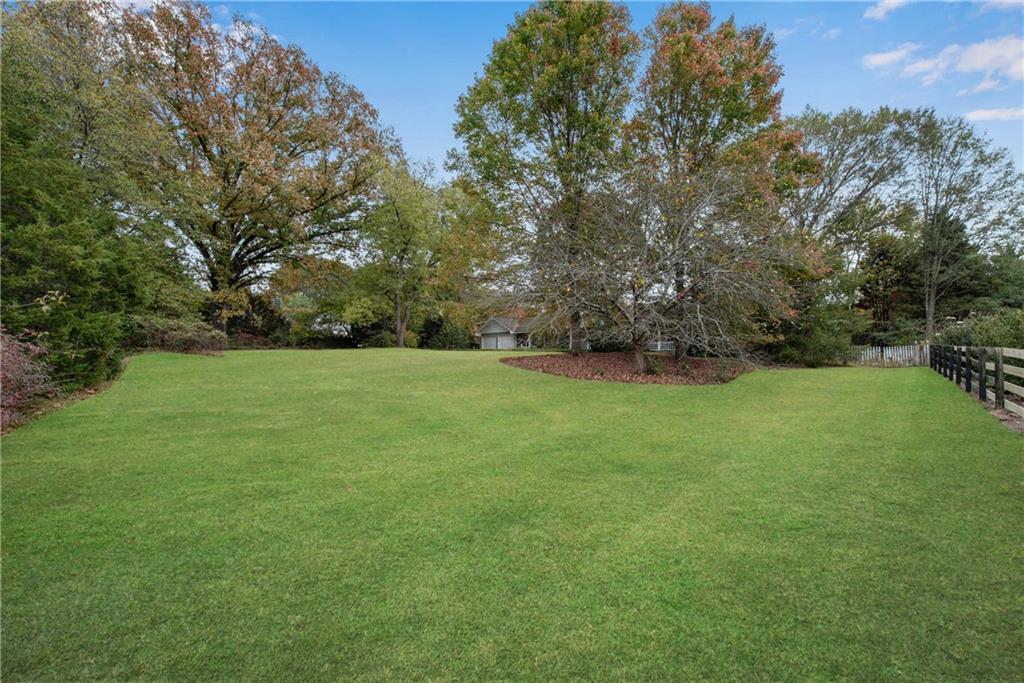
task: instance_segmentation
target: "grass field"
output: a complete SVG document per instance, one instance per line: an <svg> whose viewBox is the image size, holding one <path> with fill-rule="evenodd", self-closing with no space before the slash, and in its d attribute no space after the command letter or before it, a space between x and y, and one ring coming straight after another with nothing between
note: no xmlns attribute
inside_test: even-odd
<svg viewBox="0 0 1024 683"><path fill-rule="evenodd" d="M881 679L1020 679L1024 663L1024 439L1003 428L969 397L926 368L759 371L720 387L640 386L570 380L504 366L493 353L369 350L233 352L220 357L149 355L137 357L111 389L4 436L2 482L2 672L4 680L111 678L182 679L592 678Z"/></svg>

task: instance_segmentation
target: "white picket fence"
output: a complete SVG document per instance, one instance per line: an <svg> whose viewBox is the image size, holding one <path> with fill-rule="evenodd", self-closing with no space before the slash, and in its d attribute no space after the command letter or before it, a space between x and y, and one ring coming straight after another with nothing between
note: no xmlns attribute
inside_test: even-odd
<svg viewBox="0 0 1024 683"><path fill-rule="evenodd" d="M928 344L920 343L896 346L873 346L865 347L860 350L857 364L866 366L879 367L899 367L928 366L930 362Z"/></svg>

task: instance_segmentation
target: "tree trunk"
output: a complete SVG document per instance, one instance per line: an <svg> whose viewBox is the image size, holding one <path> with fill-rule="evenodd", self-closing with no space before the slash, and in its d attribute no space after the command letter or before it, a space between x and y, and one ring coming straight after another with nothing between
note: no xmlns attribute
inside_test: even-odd
<svg viewBox="0 0 1024 683"><path fill-rule="evenodd" d="M399 318L396 322L396 347L401 348L405 348L405 341L406 325L404 319Z"/></svg>
<svg viewBox="0 0 1024 683"><path fill-rule="evenodd" d="M578 310L573 310L570 316L570 355L578 355L582 353L583 349L582 316Z"/></svg>
<svg viewBox="0 0 1024 683"><path fill-rule="evenodd" d="M645 350L645 342L642 340L633 340L633 351L634 369L636 373L641 374L648 372L648 359Z"/></svg>
<svg viewBox="0 0 1024 683"><path fill-rule="evenodd" d="M227 334L228 304L224 297L226 290L223 290L219 288L211 288L211 302L209 311L210 325L215 329L225 334Z"/></svg>
<svg viewBox="0 0 1024 683"><path fill-rule="evenodd" d="M679 265L676 269L674 286L676 299L677 315L682 317L682 297L684 294L686 286L685 281L685 266ZM684 346L681 338L677 337L672 339L674 344L673 355L674 359L678 361L683 358Z"/></svg>
<svg viewBox="0 0 1024 683"><path fill-rule="evenodd" d="M396 301L395 320L396 348L405 348L405 335L407 322L407 318L403 315L402 308L399 302Z"/></svg>
<svg viewBox="0 0 1024 683"><path fill-rule="evenodd" d="M218 331L227 334L227 322L225 317L221 314L220 307L217 308L219 309L215 311L211 321L212 327Z"/></svg>
<svg viewBox="0 0 1024 683"><path fill-rule="evenodd" d="M929 343L934 340L935 332L935 312L937 295L934 287L930 285L926 286L925 300L926 328L926 338Z"/></svg>

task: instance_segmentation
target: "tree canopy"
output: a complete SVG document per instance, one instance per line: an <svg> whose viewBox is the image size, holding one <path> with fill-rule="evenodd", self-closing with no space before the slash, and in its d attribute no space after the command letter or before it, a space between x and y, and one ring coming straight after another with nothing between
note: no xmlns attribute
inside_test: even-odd
<svg viewBox="0 0 1024 683"><path fill-rule="evenodd" d="M276 263L317 250L332 250L343 244L367 202L376 157L389 150L389 139L362 93L335 74L324 74L298 47L282 45L264 29L236 17L229 31L214 25L208 8L197 4L159 4L144 14L127 7L120 15L122 48L130 57L131 70L149 96L155 120L174 142L173 152L161 159L163 209L168 219L195 250L204 277L212 293L237 290L264 282Z"/></svg>
<svg viewBox="0 0 1024 683"><path fill-rule="evenodd" d="M456 104L458 149L451 151L446 176L406 158L398 141L356 86L319 68L307 54L239 16L221 26L205 4L181 0L144 4L91 0L5 5L2 56L0 313L7 338L34 350L61 386L84 387L116 374L125 350L142 344L192 350L225 346L417 344L446 349L470 344L473 328L495 313L527 312L553 343L632 350L637 370L647 369L647 342L673 339L678 354L757 356L804 364L841 362L854 343L896 344L962 329L990 330L977 338L1012 338L1024 300L1024 175L968 121L926 109L818 112L782 117L781 66L770 31L713 16L708 3L670 2L638 34L625 4L541 1L516 15Z"/></svg>

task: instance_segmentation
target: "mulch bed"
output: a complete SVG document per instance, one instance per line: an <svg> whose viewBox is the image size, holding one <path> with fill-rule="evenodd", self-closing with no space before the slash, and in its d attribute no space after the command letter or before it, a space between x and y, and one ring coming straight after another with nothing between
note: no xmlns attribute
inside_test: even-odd
<svg viewBox="0 0 1024 683"><path fill-rule="evenodd" d="M753 368L734 360L709 358L685 358L678 361L669 356L651 355L652 367L658 371L640 375L634 371L632 353L585 353L578 356L564 354L534 355L504 358L500 359L503 363L520 368L579 379L644 384L676 384L691 385L722 384Z"/></svg>

